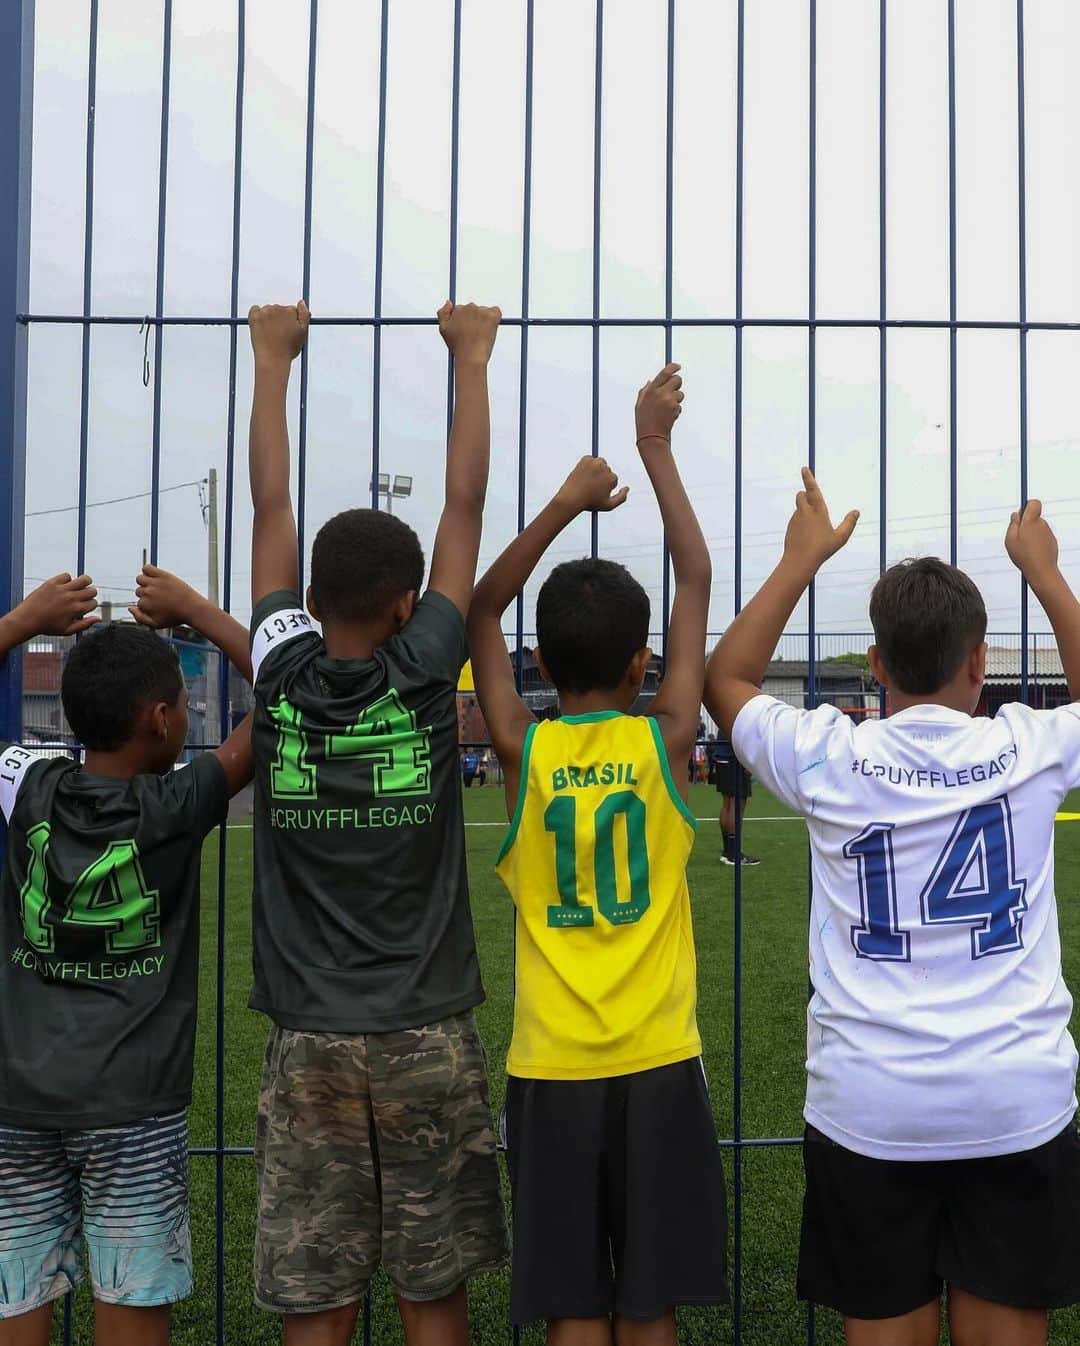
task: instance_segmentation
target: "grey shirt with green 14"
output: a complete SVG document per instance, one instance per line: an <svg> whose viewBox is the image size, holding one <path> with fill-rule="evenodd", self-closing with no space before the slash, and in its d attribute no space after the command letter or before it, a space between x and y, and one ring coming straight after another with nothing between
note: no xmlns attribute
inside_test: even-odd
<svg viewBox="0 0 1080 1346"><path fill-rule="evenodd" d="M255 980L249 1004L286 1029L360 1034L417 1027L464 1011L483 1000L468 894L458 755L457 682L467 654L464 619L448 598L430 591L418 602L412 619L367 659L332 659L294 592L281 591L259 602L251 621L256 706L253 736L255 759L253 940Z"/></svg>

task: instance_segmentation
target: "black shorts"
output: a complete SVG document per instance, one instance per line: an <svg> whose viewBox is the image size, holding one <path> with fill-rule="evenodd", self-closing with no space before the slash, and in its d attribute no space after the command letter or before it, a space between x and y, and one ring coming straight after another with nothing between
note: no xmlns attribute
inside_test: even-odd
<svg viewBox="0 0 1080 1346"><path fill-rule="evenodd" d="M709 779L723 797L735 797L737 793L741 799L749 799L752 794L752 777L736 760L714 762Z"/></svg>
<svg viewBox="0 0 1080 1346"><path fill-rule="evenodd" d="M615 1312L638 1321L652 1321L678 1304L718 1304L728 1302L726 1267L727 1218L723 1169L701 1060L697 1058L611 1079L576 1081L509 1079L505 1114L514 1215L511 1315L514 1324L564 1317L603 1317Z"/></svg>
<svg viewBox="0 0 1080 1346"><path fill-rule="evenodd" d="M906 1314L938 1298L945 1283L984 1299L1017 1308L1050 1309L1080 1301L1080 1140L1075 1119L1055 1139L1035 1149L985 1158L932 1162L881 1160L855 1154L807 1126L804 1153L806 1184L798 1273L798 1297L829 1306L852 1318L877 1319Z"/></svg>

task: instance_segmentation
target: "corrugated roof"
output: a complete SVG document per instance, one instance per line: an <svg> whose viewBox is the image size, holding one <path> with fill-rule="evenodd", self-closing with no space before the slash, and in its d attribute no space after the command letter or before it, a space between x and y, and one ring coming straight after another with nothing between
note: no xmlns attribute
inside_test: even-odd
<svg viewBox="0 0 1080 1346"><path fill-rule="evenodd" d="M988 681L1017 682L1021 676L1021 649L990 645L987 652L986 675ZM1028 675L1041 681L1065 681L1061 659L1056 647L1039 646L1035 648L1029 648Z"/></svg>
<svg viewBox="0 0 1080 1346"><path fill-rule="evenodd" d="M827 661L819 661L816 665L816 676L819 683L835 681L864 681L869 685L873 680L867 671L856 665ZM803 660L772 660L768 666L764 678L807 678L809 674L809 663Z"/></svg>

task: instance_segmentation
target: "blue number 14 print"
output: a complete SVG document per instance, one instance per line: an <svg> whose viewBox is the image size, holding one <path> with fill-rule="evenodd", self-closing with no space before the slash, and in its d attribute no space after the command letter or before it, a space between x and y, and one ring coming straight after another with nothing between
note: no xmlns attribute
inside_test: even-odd
<svg viewBox="0 0 1080 1346"><path fill-rule="evenodd" d="M1022 931L1026 881L1015 876L1012 819L1006 795L968 809L958 820L920 894L921 925L962 924L970 926L971 956L975 960L991 954L1012 952L1023 947ZM844 855L857 862L862 921L851 927L851 941L858 956L877 961L911 961L911 933L899 928L896 891L896 870L892 836L896 824L872 823L844 845Z"/></svg>

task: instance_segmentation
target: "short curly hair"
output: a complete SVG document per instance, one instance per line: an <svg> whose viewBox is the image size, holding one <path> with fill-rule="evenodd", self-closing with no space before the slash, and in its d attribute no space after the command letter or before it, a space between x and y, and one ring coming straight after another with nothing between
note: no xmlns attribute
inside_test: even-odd
<svg viewBox="0 0 1080 1346"><path fill-rule="evenodd" d="M177 653L171 643L145 627L119 623L104 625L83 636L68 656L62 675L61 692L64 711L73 732L85 747L93 751L112 752L123 746L134 734L139 711L148 704L163 702L171 706L178 702L184 683Z"/></svg>
<svg viewBox="0 0 1080 1346"><path fill-rule="evenodd" d="M647 644L651 606L645 590L624 566L608 560L589 558L561 564L554 569L540 589L536 609L537 638L543 661L557 689L578 693L617 687L635 654Z"/></svg>
<svg viewBox="0 0 1080 1346"><path fill-rule="evenodd" d="M422 588L426 561L417 535L406 523L388 513L362 507L342 512L328 520L317 533L312 549L310 582L312 597L321 615L360 621L379 617L401 595Z"/></svg>

